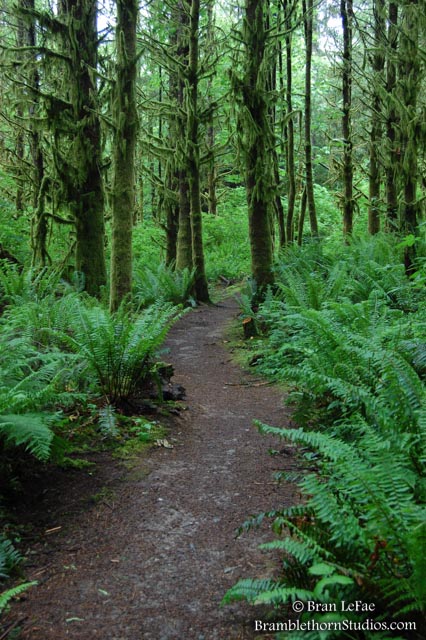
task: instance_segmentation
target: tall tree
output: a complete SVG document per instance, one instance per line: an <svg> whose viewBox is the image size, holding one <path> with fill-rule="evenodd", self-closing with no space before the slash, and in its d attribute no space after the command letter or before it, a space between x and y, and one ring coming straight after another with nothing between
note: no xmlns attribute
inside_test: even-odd
<svg viewBox="0 0 426 640"><path fill-rule="evenodd" d="M215 155L215 133L214 110L212 105L213 101L212 88L212 77L209 77L207 91L208 100L210 104L210 108L208 112L206 141L207 151L207 181L208 203L208 210L212 215L217 215L217 200L216 189L217 175ZM212 57L216 55L215 32L214 11L214 0L208 0L207 11L208 15L207 30L207 40L206 45L207 51L207 55Z"/></svg>
<svg viewBox="0 0 426 640"><path fill-rule="evenodd" d="M111 271L110 308L116 310L123 298L131 292L132 272L132 233L135 204L135 154L138 125L136 102L137 57L136 52L136 29L138 14L138 0L116 0L117 12L116 40L117 56L113 104L114 142L114 176L111 201L112 205Z"/></svg>
<svg viewBox="0 0 426 640"><path fill-rule="evenodd" d="M353 212L354 208L353 189L353 169L352 148L353 148L351 115L352 107L352 59L353 7L352 0L341 0L340 5L340 12L342 21L343 37L342 91L343 104L342 109L343 162L343 231L345 235L351 235L353 228Z"/></svg>
<svg viewBox="0 0 426 640"><path fill-rule="evenodd" d="M271 224L269 212L273 203L274 193L270 160L273 143L268 115L267 82L267 32L265 28L265 11L267 7L265 0L246 0L242 36L244 45L243 75L241 79L234 77L235 98L241 102L238 117L239 146L244 162L246 190L247 195L252 276L257 286L256 298L260 299L264 296L267 286L273 284L274 280L272 268L272 243Z"/></svg>
<svg viewBox="0 0 426 640"><path fill-rule="evenodd" d="M371 63L373 72L372 77L370 148L369 177L369 196L368 227L370 234L376 234L380 229L380 193L381 187L380 164L380 145L382 134L382 98L384 86L384 79L383 75L385 59L384 53L385 49L384 35L385 31L385 18L384 14L385 0L373 0L374 25L373 48Z"/></svg>
<svg viewBox="0 0 426 640"><path fill-rule="evenodd" d="M286 61L286 88L285 92L286 100L286 159L288 184L287 205L286 232L286 242L291 243L294 238L294 214L296 194L295 146L294 137L293 102L293 84L292 35L296 2L292 0L283 0L284 14L285 39Z"/></svg>
<svg viewBox="0 0 426 640"><path fill-rule="evenodd" d="M399 168L399 155L397 138L398 122L397 100L395 95L397 75L396 61L398 42L398 5L396 1L390 0L388 10L388 23L386 57L386 90L385 113L386 127L385 148L386 158L385 163L386 185L386 222L389 229L396 230L398 226L398 196Z"/></svg>
<svg viewBox="0 0 426 640"><path fill-rule="evenodd" d="M419 206L417 196L418 170L418 145L420 138L421 123L417 107L418 97L422 75L419 56L419 22L422 18L419 14L419 5L417 0L403 0L402 5L401 27L399 51L399 83L400 127L401 163L403 187L401 214L401 229L404 233L417 235L418 213ZM405 248L405 267L408 276L416 269L414 263L416 251L415 243L413 243Z"/></svg>
<svg viewBox="0 0 426 640"><path fill-rule="evenodd" d="M311 131L312 109L311 105L312 97L312 84L311 80L312 72L313 19L313 13L314 9L313 0L302 0L304 19L305 49L305 117L304 121L305 131L305 161L306 183L307 206L309 215L311 230L313 236L318 236L318 225L316 211L314 192L313 165L312 162L312 136Z"/></svg>
<svg viewBox="0 0 426 640"><path fill-rule="evenodd" d="M186 139L184 135L186 128L185 91L185 73L188 67L189 47L189 6L187 0L179 0L177 5L178 13L177 17L178 31L177 58L179 62L179 70L177 82L177 103L178 117L176 130L177 144L176 150L178 166L179 208L176 259L176 267L179 271L185 268L193 269L189 189L189 177L186 168Z"/></svg>
<svg viewBox="0 0 426 640"><path fill-rule="evenodd" d="M76 236L75 261L77 271L83 273L85 288L90 295L99 296L102 288L106 283L104 211L104 193L101 172L101 133L96 81L96 72L98 60L97 0L62 0L58 19L48 17L50 28L59 32L62 40L61 58L65 61L67 72L64 76L62 97L48 96L48 106L54 138L54 155L55 167L62 186L60 199L68 208L75 222ZM45 17L39 13L40 20Z"/></svg>
<svg viewBox="0 0 426 640"><path fill-rule="evenodd" d="M200 302L209 302L208 287L205 270L202 234L202 216L200 194L200 155L198 89L199 75L199 36L200 0L192 0L190 8L188 66L187 75L187 91L186 102L187 122L186 167L189 180L189 193L193 267L195 271L195 279L194 286L196 299Z"/></svg>

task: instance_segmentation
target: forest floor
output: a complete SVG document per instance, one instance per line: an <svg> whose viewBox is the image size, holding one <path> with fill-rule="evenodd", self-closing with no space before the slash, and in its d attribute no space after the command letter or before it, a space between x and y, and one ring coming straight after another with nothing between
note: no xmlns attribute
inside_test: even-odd
<svg viewBox="0 0 426 640"><path fill-rule="evenodd" d="M289 410L283 407L282 391L260 380L237 365L227 343L229 324L238 314L235 302L228 298L213 306L203 306L184 316L172 329L167 341L168 359L175 367L174 381L186 387L185 409L176 417L166 438L174 448L157 448L143 454L129 466L98 454L95 470L64 470L49 478L33 504L26 505L25 516L36 532L25 569L26 577L40 582L13 605L7 624L16 624L21 630L19 638L41 640L72 638L82 640L251 640L260 636L254 630L254 619L262 619L262 612L243 603L219 606L224 593L241 577L269 577L279 572L279 559L258 550L259 543L273 538L267 524L235 538L236 529L252 514L294 503L296 487L274 482L273 473L279 469L294 470L298 462L288 451L272 457L267 448L280 448L277 442L259 435L252 425L253 418L282 427L289 423Z"/></svg>

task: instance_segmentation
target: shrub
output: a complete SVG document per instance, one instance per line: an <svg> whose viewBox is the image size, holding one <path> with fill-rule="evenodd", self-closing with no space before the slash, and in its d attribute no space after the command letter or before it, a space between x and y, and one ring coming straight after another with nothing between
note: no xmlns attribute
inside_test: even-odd
<svg viewBox="0 0 426 640"><path fill-rule="evenodd" d="M195 304L192 292L194 281L194 270L190 270L186 268L181 271L177 271L172 267L161 263L156 267L139 267L135 269L134 274L133 299L138 308L144 308L157 302L163 301L171 303L175 305L184 304L189 304L193 306Z"/></svg>
<svg viewBox="0 0 426 640"><path fill-rule="evenodd" d="M175 306L157 303L137 315L132 315L124 304L114 315L99 306L88 308L81 305L76 308L73 326L73 334L69 341L71 347L85 361L88 370L94 378L100 391L107 399L110 405L134 395L140 386L153 372L153 358L164 340L170 328L179 316L178 310Z"/></svg>
<svg viewBox="0 0 426 640"><path fill-rule="evenodd" d="M375 619L416 620L418 632L409 637L421 638L426 616L426 592L424 584L426 541L426 391L424 383L426 368L426 328L423 292L407 279L393 252L393 244L379 237L367 242L352 242L344 262L339 251L333 257L319 246L287 252L288 264L277 269L281 283L277 294L268 298L259 310L256 320L267 329L267 337L256 345L258 367L264 374L292 385L291 399L299 429L280 429L259 424L260 430L295 444L306 459L299 483L302 504L260 515L246 523L245 529L270 516L277 539L261 547L283 552L283 575L277 580L242 580L225 595L225 601L243 598L251 602L281 606L299 598L325 604L357 600L376 603ZM348 612L320 613L303 614L301 619L342 621ZM341 638L341 631L310 632L311 639ZM355 630L344 634L349 638L381 637ZM353 613L350 618L361 623L368 614ZM308 637L295 631L294 638Z"/></svg>

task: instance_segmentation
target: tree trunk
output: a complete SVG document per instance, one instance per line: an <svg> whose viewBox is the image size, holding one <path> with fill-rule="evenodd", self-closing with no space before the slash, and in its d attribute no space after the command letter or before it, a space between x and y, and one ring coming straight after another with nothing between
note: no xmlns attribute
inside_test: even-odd
<svg viewBox="0 0 426 640"><path fill-rule="evenodd" d="M239 115L239 128L241 132L239 141L245 162L245 174L248 209L252 275L257 287L256 299L260 300L264 297L268 285L272 285L274 281L272 269L272 238L269 211L273 203L273 186L271 182L272 171L270 165L272 138L268 118L268 105L266 97L267 77L264 66L266 43L266 35L264 21L264 0L246 0L243 33L243 38L245 49L245 74L239 87L242 94L243 109Z"/></svg>
<svg viewBox="0 0 426 640"><path fill-rule="evenodd" d="M352 90L352 25L353 11L352 0L341 0L340 9L343 31L343 59L342 82L343 111L342 120L343 150L343 232L346 237L352 234L353 226L353 211L354 207L353 192L353 171L352 148L352 126L351 122Z"/></svg>
<svg viewBox="0 0 426 640"><path fill-rule="evenodd" d="M138 128L136 102L136 30L138 10L138 0L116 0L117 12L116 40L117 56L113 112L114 116L114 175L112 193L111 277L110 290L110 308L113 312L118 308L122 300L131 293L132 277L132 235L135 204L135 156L137 133Z"/></svg>
<svg viewBox="0 0 426 640"><path fill-rule="evenodd" d="M188 66L189 46L188 38L189 20L189 8L187 0L179 0L178 5L174 7L175 14L177 45L176 56L181 65L181 69L176 78L176 98L177 106L175 127L174 131L176 148L175 157L177 167L178 183L178 199L179 205L177 238L176 259L176 270L182 270L186 268L192 270L193 266L189 190L188 174L186 164L186 142L185 133L187 126L185 111L185 73L182 69L186 70Z"/></svg>
<svg viewBox="0 0 426 640"><path fill-rule="evenodd" d="M298 224L298 229L297 242L298 246L302 246L303 240L303 231L306 212L307 198L306 186L304 186L302 191L300 205L300 212Z"/></svg>
<svg viewBox="0 0 426 640"><path fill-rule="evenodd" d="M303 0L304 26L306 52L305 75L305 158L306 182L307 206L310 220L311 232L314 237L318 237L318 226L314 194L314 187L312 157L311 114L311 78L312 56L313 20L313 0Z"/></svg>
<svg viewBox="0 0 426 640"><path fill-rule="evenodd" d="M198 92L198 49L200 6L200 0L192 0L190 14L188 73L187 96L187 167L189 179L189 192L193 266L195 270L194 292L196 300L200 302L209 302L208 286L205 271L202 232L202 216L200 196L200 155L199 148L200 144L199 137Z"/></svg>
<svg viewBox="0 0 426 640"><path fill-rule="evenodd" d="M176 265L176 270L182 270L186 268L192 270L193 266L192 255L192 243L191 228L190 211L189 188L186 171L180 169L179 174L179 208L178 225L177 242Z"/></svg>
<svg viewBox="0 0 426 640"><path fill-rule="evenodd" d="M421 78L418 47L419 43L418 13L419 7L417 0L405 0L402 6L402 18L400 36L400 70L399 93L400 102L403 106L401 111L400 124L401 163L403 182L403 200L401 214L401 229L403 233L417 235L418 213L417 189L418 171L418 141L421 124L417 110L417 101ZM407 275L411 275L415 270L416 245L414 244L405 248L404 262Z"/></svg>
<svg viewBox="0 0 426 640"><path fill-rule="evenodd" d="M386 222L388 229L395 231L398 227L398 189L399 167L399 157L397 139L398 118L395 100L396 76L396 60L398 41L398 6L396 2L391 1L389 4L388 19L388 34L387 32L388 45L386 67L386 92L388 97L386 103L387 107L386 122L386 149L387 153L386 162Z"/></svg>
<svg viewBox="0 0 426 640"><path fill-rule="evenodd" d="M62 7L67 24L67 32L64 39L65 52L70 61L67 81L74 125L74 134L69 136L70 143L68 155L65 159L61 147L61 133L56 134L57 167L66 191L65 196L76 222L76 269L84 274L85 288L90 295L100 296L102 286L106 285L106 271L104 251L104 196L101 172L101 133L98 112L96 83L92 70L97 68L97 57L98 37L96 25L97 5L96 0L63 0Z"/></svg>
<svg viewBox="0 0 426 640"><path fill-rule="evenodd" d="M368 228L370 234L375 234L379 232L380 228L380 205L381 201L380 194L381 181L380 160L380 144L382 136L382 118L381 114L383 85L384 57L383 49L384 45L385 20L384 19L384 6L385 0L375 0L373 4L374 20L374 50L372 56L372 103L370 145L369 182L369 195Z"/></svg>
<svg viewBox="0 0 426 640"><path fill-rule="evenodd" d="M287 243L292 243L294 236L293 228L296 191L295 151L294 148L294 123L292 114L293 110L292 101L293 97L292 76L292 37L294 6L289 0L284 0L284 12L286 59L286 109L287 123L286 127L287 151L287 163L288 195L286 230L286 239Z"/></svg>
<svg viewBox="0 0 426 640"><path fill-rule="evenodd" d="M211 105L208 116L206 139L208 154L208 174L207 178L208 196L208 212L217 216L217 202L216 189L217 175L215 153L215 148L214 110ZM214 17L213 12L214 4L214 0L209 0L207 7L208 16L207 31L207 44L209 51L209 55L213 57L215 53ZM210 77L208 81L207 94L210 105L213 103L212 88L212 78Z"/></svg>

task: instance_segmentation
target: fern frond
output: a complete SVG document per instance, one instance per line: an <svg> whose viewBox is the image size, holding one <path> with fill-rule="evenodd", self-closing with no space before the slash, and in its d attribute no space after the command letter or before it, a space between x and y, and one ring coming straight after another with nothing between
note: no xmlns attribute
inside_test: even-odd
<svg viewBox="0 0 426 640"><path fill-rule="evenodd" d="M48 460L51 453L52 444L54 439L54 434L49 425L52 420L53 416L40 413L22 414L0 415L0 436L3 438L6 445L18 446L22 446L39 460L44 461Z"/></svg>
<svg viewBox="0 0 426 640"><path fill-rule="evenodd" d="M109 404L99 409L99 428L102 434L109 437L115 437L118 435L117 416L115 410L113 406Z"/></svg>
<svg viewBox="0 0 426 640"><path fill-rule="evenodd" d="M13 588L7 590L1 593L0 594L0 615L4 611L7 606L12 599L18 596L31 587L39 584L35 581L24 583Z"/></svg>
<svg viewBox="0 0 426 640"><path fill-rule="evenodd" d="M227 604L238 601L243 600L254 603L260 594L271 589L274 583L272 580L266 579L241 579L232 587L228 590L222 600L222 604Z"/></svg>

